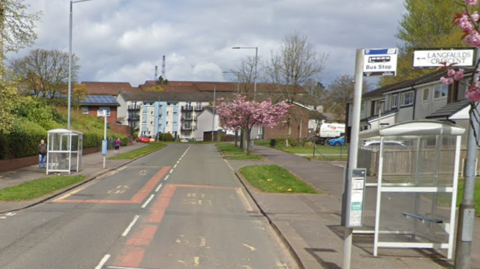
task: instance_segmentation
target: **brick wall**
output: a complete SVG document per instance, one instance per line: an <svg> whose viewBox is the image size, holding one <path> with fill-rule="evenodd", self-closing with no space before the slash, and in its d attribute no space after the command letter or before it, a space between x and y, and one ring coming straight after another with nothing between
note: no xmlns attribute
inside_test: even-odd
<svg viewBox="0 0 480 269"><path fill-rule="evenodd" d="M33 165L38 165L39 159L38 155L34 156L33 156L8 160L0 160L0 172L4 172L9 171L16 170L20 168L27 167ZM101 151L101 147L93 147L95 148L91 148L83 149L82 155L85 155Z"/></svg>
<svg viewBox="0 0 480 269"><path fill-rule="evenodd" d="M305 138L309 136L308 129L308 121L309 119L308 110L302 108L297 106L293 106L291 114L292 114L291 127L291 137L297 139ZM288 124L287 123L283 124L279 124L273 128L264 128L264 139L269 140L275 138L284 138L288 137Z"/></svg>
<svg viewBox="0 0 480 269"><path fill-rule="evenodd" d="M132 127L124 125L111 124L110 127L110 129L114 132L127 136L130 136L132 132Z"/></svg>

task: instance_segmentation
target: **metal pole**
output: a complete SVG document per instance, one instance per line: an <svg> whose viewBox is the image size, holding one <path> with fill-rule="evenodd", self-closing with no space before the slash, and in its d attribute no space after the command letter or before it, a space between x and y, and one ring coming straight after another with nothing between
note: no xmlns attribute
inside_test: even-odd
<svg viewBox="0 0 480 269"><path fill-rule="evenodd" d="M473 238L473 232L475 220L475 213L474 192L476 172L477 154L477 147L475 133L478 135L479 131L479 124L477 120L474 116L474 112L472 110L469 116L471 123L468 133L467 151L467 155L465 163L465 182L463 195L463 199L459 207L458 226L456 242L455 261L455 269L469 269L471 266L471 249ZM478 80L478 69L474 74L474 82ZM477 50L477 62L480 55L479 48ZM478 103L475 109L478 112Z"/></svg>
<svg viewBox="0 0 480 269"><path fill-rule="evenodd" d="M73 21L73 1L71 0L70 3L69 27L69 61L68 82L68 125L67 129L71 130L71 101L72 81L72 31L73 25L72 27Z"/></svg>
<svg viewBox="0 0 480 269"><path fill-rule="evenodd" d="M361 103L363 79L363 49L357 49L356 55L355 78L354 96L352 114L352 125L350 137L350 143L347 168L347 177L345 180L344 196L347 195L350 184L349 180L352 176L352 169L356 168L357 164L360 123ZM344 244L343 269L350 269L353 237L353 229L347 227L346 219L344 225ZM343 210L346 211L346 199L344 199L344 203ZM342 216L344 216L346 212L342 212Z"/></svg>
<svg viewBox="0 0 480 269"><path fill-rule="evenodd" d="M213 104L212 109L212 133L211 140L213 143L214 139L214 135L215 123L215 105L216 91L216 87L214 84Z"/></svg>
<svg viewBox="0 0 480 269"><path fill-rule="evenodd" d="M107 140L107 112L108 111L104 110L104 117L105 121L104 132L104 140L108 143ZM107 154L103 155L103 167L105 170L106 166L106 155ZM108 148L108 144L107 145L107 149Z"/></svg>

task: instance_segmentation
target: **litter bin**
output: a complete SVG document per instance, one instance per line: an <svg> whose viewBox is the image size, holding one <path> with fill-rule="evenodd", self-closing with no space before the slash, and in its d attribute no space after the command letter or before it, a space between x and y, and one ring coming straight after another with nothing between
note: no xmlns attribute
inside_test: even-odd
<svg viewBox="0 0 480 269"><path fill-rule="evenodd" d="M271 139L270 144L271 147L275 147L276 145L276 139Z"/></svg>

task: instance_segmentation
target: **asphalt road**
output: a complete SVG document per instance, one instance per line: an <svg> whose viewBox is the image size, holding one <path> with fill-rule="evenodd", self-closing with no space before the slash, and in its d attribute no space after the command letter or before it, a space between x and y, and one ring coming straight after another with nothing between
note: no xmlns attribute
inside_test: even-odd
<svg viewBox="0 0 480 269"><path fill-rule="evenodd" d="M71 268L137 268L160 269L191 268L244 268L249 269L296 268L267 223L250 200L227 162L221 158L213 145L170 145L166 148L142 158L51 201L17 213L0 220L0 268L9 269L40 268L58 269Z"/></svg>

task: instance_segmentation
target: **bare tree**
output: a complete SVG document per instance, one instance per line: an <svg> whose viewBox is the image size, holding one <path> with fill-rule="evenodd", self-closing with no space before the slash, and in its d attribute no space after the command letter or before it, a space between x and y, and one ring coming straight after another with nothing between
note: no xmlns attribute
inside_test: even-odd
<svg viewBox="0 0 480 269"><path fill-rule="evenodd" d="M270 62L264 67L266 75L268 81L277 84L277 91L283 100L289 103L294 103L299 97L298 93L302 92L304 83L310 80L317 80L325 68L325 65L329 55L324 53L318 54L312 47L308 41L308 37L297 32L284 36L283 44L278 52L272 52L272 56ZM291 129L290 122L296 118L292 111L288 116L288 135L291 136Z"/></svg>
<svg viewBox="0 0 480 269"><path fill-rule="evenodd" d="M49 50L37 49L32 51L29 55L23 58L16 59L11 62L11 68L15 74L19 75L21 85L24 89L28 90L30 94L47 98L54 99L58 97L58 94L66 90L68 85L69 55L67 53L56 50ZM80 68L78 64L78 58L73 55L72 68L72 80L75 81L78 72Z"/></svg>
<svg viewBox="0 0 480 269"><path fill-rule="evenodd" d="M239 93L247 97L247 100L251 100L255 99L254 92L254 83L258 78L258 74L255 74L255 70L256 60L254 56L248 56L242 60L233 73L237 76L237 80L240 84Z"/></svg>
<svg viewBox="0 0 480 269"><path fill-rule="evenodd" d="M334 114L336 118L340 119L344 119L346 116L346 109L347 103L353 101L354 89L354 77L350 75L344 75L339 75L328 87L328 93L326 97L324 109L327 112ZM369 85L365 80L362 87L363 92L368 91Z"/></svg>

